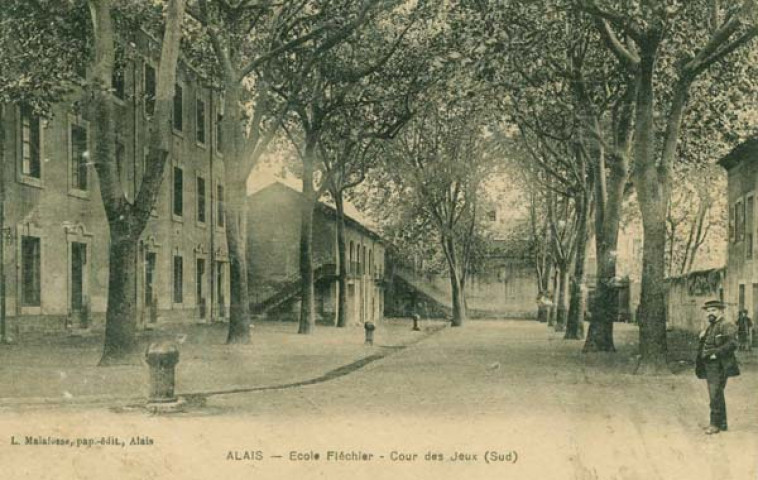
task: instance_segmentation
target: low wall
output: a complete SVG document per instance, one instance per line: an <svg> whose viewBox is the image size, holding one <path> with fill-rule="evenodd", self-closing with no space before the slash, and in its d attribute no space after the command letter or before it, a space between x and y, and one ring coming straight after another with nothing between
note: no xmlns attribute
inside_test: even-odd
<svg viewBox="0 0 758 480"><path fill-rule="evenodd" d="M667 300L667 327L681 329L694 332L698 332L704 328L706 320L702 308L703 304L708 300L719 299L722 291L725 273L724 269L713 269L693 272L685 276L668 279ZM727 318L734 321L738 313L728 308L726 312Z"/></svg>

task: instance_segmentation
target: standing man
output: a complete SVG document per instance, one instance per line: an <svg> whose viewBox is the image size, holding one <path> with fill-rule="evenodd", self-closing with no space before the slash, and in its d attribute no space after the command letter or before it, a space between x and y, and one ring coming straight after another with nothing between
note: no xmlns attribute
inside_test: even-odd
<svg viewBox="0 0 758 480"><path fill-rule="evenodd" d="M723 315L725 306L720 300L709 300L703 307L707 316L709 325L700 335L700 340L696 362L696 376L707 381L710 400L710 425L705 429L705 433L711 435L727 430L727 415L724 392L728 377L740 375L734 352L736 348L735 325L725 320Z"/></svg>
<svg viewBox="0 0 758 480"><path fill-rule="evenodd" d="M740 311L737 321L737 333L739 345L739 350L750 351L752 348L752 340L751 335L752 325L752 321L747 314L747 310L744 309Z"/></svg>

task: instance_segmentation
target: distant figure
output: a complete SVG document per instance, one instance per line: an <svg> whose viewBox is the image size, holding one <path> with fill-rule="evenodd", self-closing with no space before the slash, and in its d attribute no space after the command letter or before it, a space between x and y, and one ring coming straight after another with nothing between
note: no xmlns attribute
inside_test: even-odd
<svg viewBox="0 0 758 480"><path fill-rule="evenodd" d="M737 328L738 346L739 350L748 351L752 351L752 321L748 315L747 309L742 309L739 313L737 321Z"/></svg>
<svg viewBox="0 0 758 480"><path fill-rule="evenodd" d="M724 392L728 377L736 376L740 373L734 353L736 349L736 329L734 325L724 319L723 313L725 306L720 300L712 300L705 303L703 308L706 312L709 324L707 328L700 334L700 341L696 361L696 376L707 381L710 403L710 425L704 430L707 435L715 434L727 430L727 415Z"/></svg>

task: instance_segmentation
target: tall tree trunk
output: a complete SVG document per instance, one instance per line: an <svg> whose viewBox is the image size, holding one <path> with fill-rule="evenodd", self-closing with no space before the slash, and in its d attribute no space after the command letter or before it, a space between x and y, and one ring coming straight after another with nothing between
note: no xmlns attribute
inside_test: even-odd
<svg viewBox="0 0 758 480"><path fill-rule="evenodd" d="M341 190L335 190L333 194L335 201L337 216L336 220L337 234L338 262L339 269L338 272L338 316L337 327L345 327L347 324L347 275L346 252L345 226L344 215L344 204Z"/></svg>
<svg viewBox="0 0 758 480"><path fill-rule="evenodd" d="M595 213L597 270L596 275L597 282L595 295L591 310L591 321L583 350L585 353L599 351L614 352L613 326L619 314L618 290L615 285L618 237L623 201L623 193L627 177L627 169L626 162L616 158L610 169L610 174L606 183L605 157L602 153L598 156L595 171L596 209Z"/></svg>
<svg viewBox="0 0 758 480"><path fill-rule="evenodd" d="M460 282L460 279L456 271L450 271L453 313L452 326L457 327L463 326L467 317L465 296L464 289Z"/></svg>
<svg viewBox="0 0 758 480"><path fill-rule="evenodd" d="M237 179L232 185L228 184L229 198L225 205L225 223L229 256L230 278L230 321L226 344L248 344L250 340L250 313L246 247L246 219L244 206L246 187L246 182L241 182Z"/></svg>
<svg viewBox="0 0 758 480"><path fill-rule="evenodd" d="M553 275L552 272L552 263L548 260L546 260L544 270L540 280L539 291L539 297L540 299L538 307L538 313L537 320L542 323L548 322L550 314L550 305L544 300L547 299L550 292L550 283Z"/></svg>
<svg viewBox="0 0 758 480"><path fill-rule="evenodd" d="M559 266L559 277L558 281L559 285L558 290L558 302L556 312L556 316L555 331L562 332L565 330L568 312L569 283L570 279L569 269L569 265L564 264Z"/></svg>
<svg viewBox="0 0 758 480"><path fill-rule="evenodd" d="M115 57L115 37L110 0L88 0L94 29L95 56L90 81L87 88L87 105L93 130L94 150L94 167L98 175L100 192L109 226L110 239L109 254L109 282L104 347L100 365L116 364L136 349L136 255L139 238L145 227L159 193L168 156L169 142L171 136L170 117L173 102L176 73L184 12L184 0L170 0L166 10L166 25L163 38L156 90L155 113L148 139L148 160L142 181L133 204L127 201L120 181L115 158L115 123L110 90Z"/></svg>
<svg viewBox="0 0 758 480"><path fill-rule="evenodd" d="M246 240L247 236L245 211L247 175L245 171L246 161L243 157L245 150L245 134L240 126L242 123L240 113L241 88L233 72L227 72L225 81L224 116L222 120L222 131L225 141L223 146L225 174L226 197L224 203L225 229L229 260L230 291L229 328L227 336L227 344L246 344L250 342L250 301L247 271Z"/></svg>
<svg viewBox="0 0 758 480"><path fill-rule="evenodd" d="M588 228L588 223L590 196L588 191L584 191L579 199L578 197L577 212L578 218L576 247L576 257L574 265L574 274L571 282L570 301L566 327L565 339L580 339L583 337L582 324L584 312L585 298L585 263L587 246Z"/></svg>
<svg viewBox="0 0 758 480"><path fill-rule="evenodd" d="M658 202L648 200L644 201L640 200L640 206L643 212L644 245L643 250L643 269L640 306L640 351L644 363L655 370L665 366L667 349L666 336L666 314L664 274L665 268L664 254L666 239L666 234L664 225L665 211ZM661 220L656 223L656 218Z"/></svg>
<svg viewBox="0 0 758 480"><path fill-rule="evenodd" d="M635 139L635 180L642 219L644 240L643 253L643 265L640 307L640 341L641 367L647 371L657 371L665 368L667 347L666 339L665 270L666 224L666 215L668 203L667 185L661 179L655 156L656 139L654 132L654 91L653 86L654 52L644 51L640 68L640 89L638 94Z"/></svg>
<svg viewBox="0 0 758 480"><path fill-rule="evenodd" d="M313 228L313 212L316 199L313 184L313 180L315 157L315 150L317 138L311 134L306 140L305 152L303 156L303 170L301 210L300 253L299 257L301 280L301 307L298 334L311 334L315 326L315 296L313 262L312 232Z"/></svg>
<svg viewBox="0 0 758 480"><path fill-rule="evenodd" d="M455 244L452 238L448 237L443 239L443 245L448 264L451 285L452 303L452 326L458 327L464 324L467 316L466 311L466 305L464 287L459 269L459 264L455 249Z"/></svg>
<svg viewBox="0 0 758 480"><path fill-rule="evenodd" d="M5 104L0 101L0 345L7 342L6 291L5 258L4 231L5 233L5 216L6 178L5 169L6 165L5 160L5 119L6 111Z"/></svg>
<svg viewBox="0 0 758 480"><path fill-rule="evenodd" d="M598 235L596 249L596 255L598 259L597 268L597 284L591 312L591 321L583 351L587 353L592 352L614 352L613 325L619 314L619 300L618 289L615 285L616 268L615 247L607 242L608 238L601 239Z"/></svg>
<svg viewBox="0 0 758 480"><path fill-rule="evenodd" d="M135 339L137 315L135 282L136 278L136 257L138 239L127 234L111 229L109 257L108 308L106 312L106 324L104 349L100 365L109 365L121 363L125 358L136 351L137 344Z"/></svg>
<svg viewBox="0 0 758 480"><path fill-rule="evenodd" d="M554 263L552 269L553 271L551 280L552 286L551 304L549 309L548 322L548 327L554 327L556 323L560 292L560 270L558 264Z"/></svg>

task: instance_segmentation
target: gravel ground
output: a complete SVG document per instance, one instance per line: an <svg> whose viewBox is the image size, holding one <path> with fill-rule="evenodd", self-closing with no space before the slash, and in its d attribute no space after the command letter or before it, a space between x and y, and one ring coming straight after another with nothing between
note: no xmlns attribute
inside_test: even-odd
<svg viewBox="0 0 758 480"><path fill-rule="evenodd" d="M11 409L0 412L0 430L7 435L53 435L88 438L103 435L151 437L154 446L66 448L13 446L0 438L0 457L13 478L102 478L107 471L114 478L369 478L373 479L460 478L671 480L676 479L758 479L758 423L754 404L758 383L754 358L743 361L743 376L730 380L727 391L731 431L710 437L701 433L709 415L705 382L696 379L691 369L681 368L677 374L654 376L633 375L636 328L619 324L616 335L618 354L581 355L581 342L565 341L536 321L472 321L461 328L449 328L343 376L304 387L209 397L206 405L175 416L151 416L136 410L113 410L83 407L59 409ZM329 450L372 455L372 460L328 460ZM451 461L456 452L462 452L464 460ZM442 453L443 461L432 459L435 453Z"/></svg>
<svg viewBox="0 0 758 480"><path fill-rule="evenodd" d="M424 334L411 331L410 319L390 319L379 323L373 348L365 345L363 327L352 326L341 329L330 327L317 327L312 335L296 335L297 325L293 323L261 322L254 326L250 345L225 346L226 325L174 325L141 335L139 351L143 351L151 341L167 339L175 341L180 347L180 360L176 372L178 393L189 393L261 387L308 380L370 355L384 354L393 347L406 345ZM68 403L138 399L147 395L148 367L140 355L131 359L129 364L107 367L97 367L102 349L101 333L85 336L50 336L31 339L19 344L0 346L0 406L21 403ZM442 327L443 321L426 320L422 326L426 329Z"/></svg>

